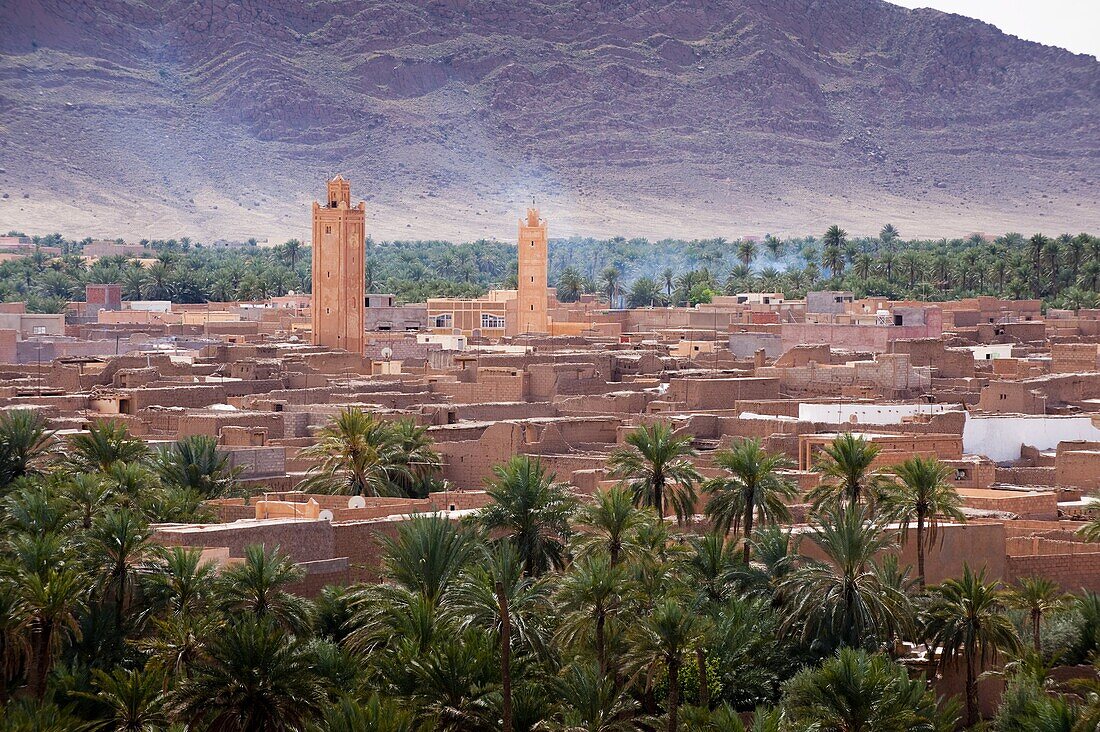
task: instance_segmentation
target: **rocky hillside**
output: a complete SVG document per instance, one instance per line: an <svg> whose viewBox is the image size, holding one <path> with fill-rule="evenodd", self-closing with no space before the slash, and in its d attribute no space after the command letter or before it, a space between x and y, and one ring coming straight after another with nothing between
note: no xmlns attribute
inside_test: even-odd
<svg viewBox="0 0 1100 732"><path fill-rule="evenodd" d="M551 220L553 233L701 236L817 231L835 220L860 233L892 220L906 235L1099 228L1100 66L1096 59L1019 40L981 22L928 10L911 11L875 0L242 0L9 0L0 11L0 228L114 236L279 237L308 234L307 203L321 192L324 177L341 171L368 202L371 232L378 238L510 236L520 208L534 196Z"/></svg>

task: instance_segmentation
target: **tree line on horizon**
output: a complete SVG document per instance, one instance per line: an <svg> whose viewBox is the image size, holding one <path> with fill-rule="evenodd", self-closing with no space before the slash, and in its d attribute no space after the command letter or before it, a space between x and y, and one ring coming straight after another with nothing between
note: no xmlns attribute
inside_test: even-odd
<svg viewBox="0 0 1100 732"><path fill-rule="evenodd" d="M813 289L847 289L859 297L871 296L938 301L979 295L1041 299L1045 307L1078 309L1097 306L1100 295L1100 237L1084 233L1053 236L1009 233L993 238L976 234L964 239L907 240L889 223L874 237L854 237L835 225L820 237L747 239L663 240L570 238L549 241L549 278L564 303L591 293L610 305L635 307L700 304L722 294L757 291L781 292L796 299ZM150 250L146 259L117 255L86 263L79 252L90 239L72 242L56 234L33 239L40 246L58 247L63 254L51 257L39 248L26 257L0 263L0 301L26 301L34 312L62 312L67 301L82 299L85 283L121 283L124 299L165 299L180 303L261 299L310 290L310 248L295 238L274 247L210 248L189 239L141 240ZM487 240L458 244L442 241L368 241L365 277L368 291L394 293L399 302L422 302L430 297L476 297L491 289L516 287L515 245Z"/></svg>
<svg viewBox="0 0 1100 732"><path fill-rule="evenodd" d="M1096 678L1073 685L1054 681L1054 665L1096 661L1100 642L1100 594L1068 594L1044 578L1024 578L1006 588L972 567L937 584L924 581L924 552L934 550L944 523L963 520L949 468L933 459L913 458L888 471L874 468L878 448L857 436L841 434L820 453L815 467L825 479L811 494L807 531L791 532L789 459L747 439L714 453L718 476L706 480L696 471L692 441L660 423L635 428L607 462L615 484L581 501L534 456L519 455L495 467L487 484L488 506L460 522L436 514L411 517L381 539L380 581L327 587L313 600L293 593L304 574L280 547L250 546L238 562L217 569L194 548L161 546L153 540L153 523L210 520L200 499L239 493L235 475L209 438L189 438L154 451L119 424L104 422L79 435L53 436L39 414L16 410L0 419L0 732L292 732L669 732L954 731L960 723L1005 732L1085 732L1100 724L1100 685ZM319 464L309 480L343 494L392 495L409 475L410 455L397 451L399 429L353 407L334 417L311 449ZM993 720L979 724L975 687L992 659L1003 660L1004 697ZM950 667L966 676L962 700L938 698L929 676ZM923 643L941 653L923 670L905 666L903 642ZM918 569L898 562L904 541L917 544ZM431 444L419 444L416 463L430 462ZM1100 538L1100 522L1084 527L1090 539ZM689 527L698 505L706 523ZM817 546L816 560L799 548L809 542Z"/></svg>

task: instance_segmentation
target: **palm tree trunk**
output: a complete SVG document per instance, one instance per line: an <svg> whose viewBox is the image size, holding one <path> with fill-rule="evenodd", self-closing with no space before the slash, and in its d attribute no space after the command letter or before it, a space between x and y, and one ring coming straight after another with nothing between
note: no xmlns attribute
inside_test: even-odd
<svg viewBox="0 0 1100 732"><path fill-rule="evenodd" d="M32 654L31 667L29 672L30 692L35 699L42 700L45 694L46 680L50 664L49 651L52 639L52 621L43 621L36 630L32 631Z"/></svg>
<svg viewBox="0 0 1100 732"><path fill-rule="evenodd" d="M125 564L120 564L117 569L118 583L118 587L116 592L115 623L116 629L121 633L123 618L123 606L126 588L126 578L127 574Z"/></svg>
<svg viewBox="0 0 1100 732"><path fill-rule="evenodd" d="M679 684L678 673L680 665L680 659L678 657L669 659L668 664L668 679L669 687L667 707L668 718L667 727L667 732L677 732L678 726Z"/></svg>
<svg viewBox="0 0 1100 732"><path fill-rule="evenodd" d="M502 732L512 732L512 707L510 661L510 620L507 597L505 593L503 583L498 581L495 585L501 626L501 672L503 699L502 704Z"/></svg>
<svg viewBox="0 0 1100 732"><path fill-rule="evenodd" d="M654 504L659 518L663 520L664 516L664 502L663 479L657 477L654 481L653 491L654 495Z"/></svg>
<svg viewBox="0 0 1100 732"><path fill-rule="evenodd" d="M0 705L6 705L8 698L7 682L8 668L8 645L4 635L0 632Z"/></svg>
<svg viewBox="0 0 1100 732"><path fill-rule="evenodd" d="M917 514L916 533L918 572L918 583L921 590L924 590L926 586L925 571L924 518L924 512L919 509Z"/></svg>
<svg viewBox="0 0 1100 732"><path fill-rule="evenodd" d="M743 560L746 566L750 563L750 538L752 533L754 516L754 492L750 490L744 517L744 533Z"/></svg>
<svg viewBox="0 0 1100 732"><path fill-rule="evenodd" d="M1041 650L1041 611L1036 610L1032 610L1031 615L1033 635L1033 641L1034 649L1038 654Z"/></svg>
<svg viewBox="0 0 1100 732"><path fill-rule="evenodd" d="M607 664L605 642L605 636L606 614L600 602L597 606L597 613L595 633L596 650L599 670L602 677L607 674Z"/></svg>
<svg viewBox="0 0 1100 732"><path fill-rule="evenodd" d="M978 717L976 685L976 681L974 665L974 660L975 650L971 647L966 648L966 675L965 686L967 718L967 727L972 727L978 722Z"/></svg>
<svg viewBox="0 0 1100 732"><path fill-rule="evenodd" d="M696 656L698 671L699 697L699 706L705 708L709 708L710 703L709 684L707 676L706 653L701 644L696 649Z"/></svg>

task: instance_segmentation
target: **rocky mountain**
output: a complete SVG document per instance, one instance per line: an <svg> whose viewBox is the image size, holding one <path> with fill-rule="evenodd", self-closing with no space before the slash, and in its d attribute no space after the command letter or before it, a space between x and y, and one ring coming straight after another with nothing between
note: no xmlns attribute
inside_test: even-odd
<svg viewBox="0 0 1100 732"><path fill-rule="evenodd" d="M352 179L353 195L367 199L370 231L377 238L511 236L520 209L534 197L550 220L554 234L698 236L817 232L835 221L856 232L873 232L890 220L906 235L960 235L974 231L1100 229L1100 63L1094 58L1019 40L981 22L929 10L910 10L872 0L7 0L0 13L0 228L84 235L306 238L309 203L336 171Z"/></svg>

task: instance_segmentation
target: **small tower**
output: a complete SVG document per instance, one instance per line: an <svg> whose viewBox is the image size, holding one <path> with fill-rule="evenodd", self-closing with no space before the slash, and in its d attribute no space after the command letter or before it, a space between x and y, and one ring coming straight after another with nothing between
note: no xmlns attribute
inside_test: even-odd
<svg viewBox="0 0 1100 732"><path fill-rule="evenodd" d="M517 335L528 333L545 333L549 332L547 307L548 301L548 235L547 222L539 217L538 208L527 208L526 219L520 220L518 239L518 270L517 321L514 326L507 329L510 334Z"/></svg>
<svg viewBox="0 0 1100 732"><path fill-rule="evenodd" d="M338 175L327 183L327 190L324 203L313 202L312 259L312 344L359 353L364 352L365 302L365 204L361 201L353 208L351 203L349 182Z"/></svg>

